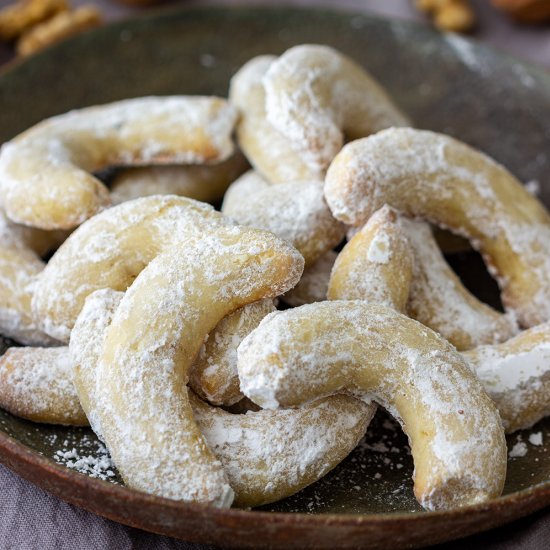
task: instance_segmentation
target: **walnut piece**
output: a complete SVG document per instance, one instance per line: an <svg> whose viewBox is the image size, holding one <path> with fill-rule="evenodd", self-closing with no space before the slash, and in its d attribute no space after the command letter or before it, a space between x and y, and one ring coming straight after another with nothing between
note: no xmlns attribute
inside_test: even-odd
<svg viewBox="0 0 550 550"><path fill-rule="evenodd" d="M21 0L0 10L0 40L7 41L14 40L35 25L59 13L65 12L69 10L69 6L67 0Z"/></svg>
<svg viewBox="0 0 550 550"><path fill-rule="evenodd" d="M99 26L102 22L102 18L100 13L94 6L88 5L72 11L61 12L46 21L35 26L21 37L16 46L17 53L22 56L27 56L49 45L89 29Z"/></svg>
<svg viewBox="0 0 550 550"><path fill-rule="evenodd" d="M416 0L416 5L418 9L426 13L432 17L435 24L438 28L445 31L462 32L466 32L472 29L476 23L475 15L471 6L468 0Z"/></svg>

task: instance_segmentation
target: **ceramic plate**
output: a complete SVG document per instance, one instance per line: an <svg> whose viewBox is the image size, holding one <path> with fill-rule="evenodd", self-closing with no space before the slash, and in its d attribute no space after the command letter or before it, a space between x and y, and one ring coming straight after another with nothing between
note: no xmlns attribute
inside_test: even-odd
<svg viewBox="0 0 550 550"><path fill-rule="evenodd" d="M0 141L4 141L44 118L74 108L130 97L154 94L226 94L230 77L245 61L258 54L279 53L298 43L325 43L340 49L368 68L389 90L397 103L410 115L416 126L449 133L487 152L540 192L541 199L550 204L550 182L543 177L550 172L549 143L550 79L547 73L453 35L442 35L426 27L351 13L283 8L203 9L161 13L110 25L57 46L4 71L0 78ZM509 459L509 472L504 495L490 503L447 512L429 513L421 511L412 494L412 462L403 435L389 419L379 414L361 445L336 469L319 482L291 498L255 511L219 510L152 497L123 487L115 471L103 467L104 451L91 431L35 425L16 418L0 410L0 462L62 499L119 522L192 541L253 548L262 543L278 548L414 547L449 540L503 524L550 504L550 419L509 438L509 448L524 449L525 455ZM498 300L492 280L476 267L476 258L455 257L453 264L488 302Z"/></svg>

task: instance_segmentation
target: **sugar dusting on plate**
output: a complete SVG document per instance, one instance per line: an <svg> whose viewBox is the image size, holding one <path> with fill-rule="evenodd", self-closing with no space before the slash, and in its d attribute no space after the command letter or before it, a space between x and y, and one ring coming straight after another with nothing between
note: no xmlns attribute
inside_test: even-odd
<svg viewBox="0 0 550 550"><path fill-rule="evenodd" d="M57 450L53 457L55 461L90 477L104 480L108 480L115 477L114 465L105 447L102 444L98 449L96 454L81 455L74 446L70 451L65 451Z"/></svg>
<svg viewBox="0 0 550 550"><path fill-rule="evenodd" d="M56 434L52 434L48 436L48 442L55 446L56 450L52 453L52 457L55 462L90 477L112 482L113 483L120 483L120 479L113 462L106 447L92 434L85 434L80 436L74 437L74 432L70 432L64 440Z"/></svg>

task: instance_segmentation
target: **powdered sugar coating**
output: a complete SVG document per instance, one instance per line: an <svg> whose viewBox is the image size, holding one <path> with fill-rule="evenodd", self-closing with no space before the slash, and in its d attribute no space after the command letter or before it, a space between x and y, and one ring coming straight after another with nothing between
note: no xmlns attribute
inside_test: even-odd
<svg viewBox="0 0 550 550"><path fill-rule="evenodd" d="M367 405L347 396L333 396L296 409L249 412L244 415L235 415L207 405L196 398L191 400L196 419L211 449L220 459L236 494L235 505L240 506L257 506L278 500L293 494L326 474L353 450L365 432L376 409L375 405Z"/></svg>
<svg viewBox="0 0 550 550"><path fill-rule="evenodd" d="M191 391L189 396L195 419L209 447L221 461L230 483L236 494L236 506L256 506L288 496L319 478L341 461L356 445L365 432L375 410L374 406L368 406L346 396L332 397L299 409L280 411L262 411L244 414L231 414L202 402ZM96 410L96 366L103 346L104 334L124 294L106 289L95 292L88 297L71 335L71 348L76 368L75 382L94 429L99 436L101 431ZM74 467L89 467L89 460L80 461L70 451L59 459L75 460Z"/></svg>
<svg viewBox="0 0 550 550"><path fill-rule="evenodd" d="M391 251L390 246L391 244L389 236L384 234L380 234L375 236L371 243L367 251L367 259L371 262L377 264L388 264L391 258Z"/></svg>
<svg viewBox="0 0 550 550"><path fill-rule="evenodd" d="M266 299L244 306L221 320L215 328L207 337L191 369L189 382L194 391L214 405L233 405L244 397L240 389L240 383L237 371L237 348L243 338L255 328L266 315L276 310L272 299Z"/></svg>
<svg viewBox="0 0 550 550"><path fill-rule="evenodd" d="M519 323L524 327L533 326L550 319L550 216L542 204L527 192L511 174L489 157L448 136L409 128L390 128L370 137L347 144L333 161L327 174L325 192L328 204L337 218L352 225L359 225L386 202L411 217L420 217L470 239L472 245L481 252L490 270L498 280L505 306L516 313Z"/></svg>
<svg viewBox="0 0 550 550"><path fill-rule="evenodd" d="M107 288L124 291L147 264L160 252L191 235L200 235L214 227L233 224L209 205L181 197L166 195L141 198L121 204L93 217L73 232L53 256L36 283L32 304L34 316L44 331L60 340L67 342L73 325L87 295L98 289Z"/></svg>
<svg viewBox="0 0 550 550"><path fill-rule="evenodd" d="M222 318L238 308L262 298L274 297L296 284L303 269L303 258L293 247L267 232L241 227L220 227L201 237L191 237L154 259L139 275L125 294L108 329L102 356L97 368L96 391L96 407L103 438L128 486L172 499L207 503L223 507L231 505L233 493L227 481L221 464L208 448L194 419L185 388L189 369L205 338Z"/></svg>
<svg viewBox="0 0 550 550"><path fill-rule="evenodd" d="M44 269L44 263L36 252L44 253L52 244L57 236L51 236L41 231L14 224L0 211L0 333L26 345L51 345L55 343L53 339L39 330L32 317L31 302L34 283L37 276Z"/></svg>
<svg viewBox="0 0 550 550"><path fill-rule="evenodd" d="M514 338L500 345L482 346L463 354L497 406L501 415L505 429L509 433L530 427L544 417L550 415L550 322L523 332Z"/></svg>
<svg viewBox="0 0 550 550"><path fill-rule="evenodd" d="M413 251L414 257L413 275L407 309L409 316L438 332L460 350L468 350L480 345L499 343L508 340L520 330L513 314L501 314L480 301L467 290L445 260L434 238L429 225L422 222L417 222L403 218L402 224Z"/></svg>
<svg viewBox="0 0 550 550"><path fill-rule="evenodd" d="M82 411L72 380L72 365L68 347L42 348L21 347L23 348L10 348L0 358L0 406L18 416L37 422L83 426L87 424L86 417Z"/></svg>
<svg viewBox="0 0 550 550"><path fill-rule="evenodd" d="M0 247L0 333L26 345L55 345L55 340L40 330L32 315L31 302L37 277L44 270L44 263L34 252L21 243L9 245L4 241Z"/></svg>
<svg viewBox="0 0 550 550"><path fill-rule="evenodd" d="M426 509L442 509L485 501L501 494L506 472L506 445L498 412L465 361L450 344L426 327L390 309L357 301L335 301L317 303L269 315L241 344L238 351L238 366L243 392L254 401L265 407L291 406L345 390L366 400L375 399L400 421L410 440L415 464L415 495Z"/></svg>
<svg viewBox="0 0 550 550"><path fill-rule="evenodd" d="M413 268L413 256L409 243L401 226L397 212L385 205L374 214L365 225L346 245L337 257L330 278L327 295L329 300L361 300L390 307L400 312L404 311L408 300Z"/></svg>
<svg viewBox="0 0 550 550"><path fill-rule="evenodd" d="M69 347L71 359L73 366L73 376L74 384L80 403L93 430L102 439L102 431L99 417L96 410L96 389L97 367L105 341L106 331L111 322L115 312L119 305L124 293L107 288L94 291L86 299L71 333Z"/></svg>
<svg viewBox="0 0 550 550"><path fill-rule="evenodd" d="M396 107L383 89L362 67L332 48L318 45L300 45L290 49L271 63L263 79L265 89L267 119L286 139L295 152L299 153L312 170L324 171L344 144L344 134L350 139L357 139L391 126L410 125L407 119Z"/></svg>
<svg viewBox="0 0 550 550"><path fill-rule="evenodd" d="M284 136L280 134L266 118L265 107L265 92L262 79L270 65L276 58L272 56L258 56L249 61L232 77L230 85L229 96L231 103L237 107L241 115L237 128L237 138L240 147L253 167L269 181L274 183L314 179L323 179L324 171L310 167L298 153L294 151Z"/></svg>
<svg viewBox="0 0 550 550"><path fill-rule="evenodd" d="M110 203L108 191L91 173L112 165L138 165L176 163L200 163L224 160L233 152L231 133L237 118L236 110L223 99L211 97L168 96L131 99L74 111L45 120L4 145L0 153L0 193L5 210L12 220L46 229L75 227Z"/></svg>
<svg viewBox="0 0 550 550"><path fill-rule="evenodd" d="M262 179L257 173L249 172L232 184L226 193L221 212L234 219L240 224L270 231L293 244L303 254L306 265L310 265L340 242L345 235L345 227L333 217L324 199L322 181L306 181L283 183L273 185Z"/></svg>

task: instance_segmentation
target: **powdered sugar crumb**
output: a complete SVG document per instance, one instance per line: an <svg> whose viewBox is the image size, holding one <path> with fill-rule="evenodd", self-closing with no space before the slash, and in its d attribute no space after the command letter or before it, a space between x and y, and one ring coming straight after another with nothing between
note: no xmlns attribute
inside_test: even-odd
<svg viewBox="0 0 550 550"><path fill-rule="evenodd" d="M522 457L526 455L528 451L527 446L524 441L518 441L512 448L509 452L509 455L508 453L509 458L517 458Z"/></svg>
<svg viewBox="0 0 550 550"><path fill-rule="evenodd" d="M531 180L527 182L526 182L524 186L527 191L532 195L535 196L539 196L541 192L541 188L540 181L538 180Z"/></svg>
<svg viewBox="0 0 550 550"><path fill-rule="evenodd" d="M55 461L90 477L105 480L110 480L116 476L114 469L114 465L106 448L100 444L96 454L81 455L74 446L71 450L65 451L60 450L56 451L53 457Z"/></svg>
<svg viewBox="0 0 550 550"><path fill-rule="evenodd" d="M541 446L543 443L543 437L542 432L536 432L531 434L530 434L528 439L531 444L535 446Z"/></svg>

